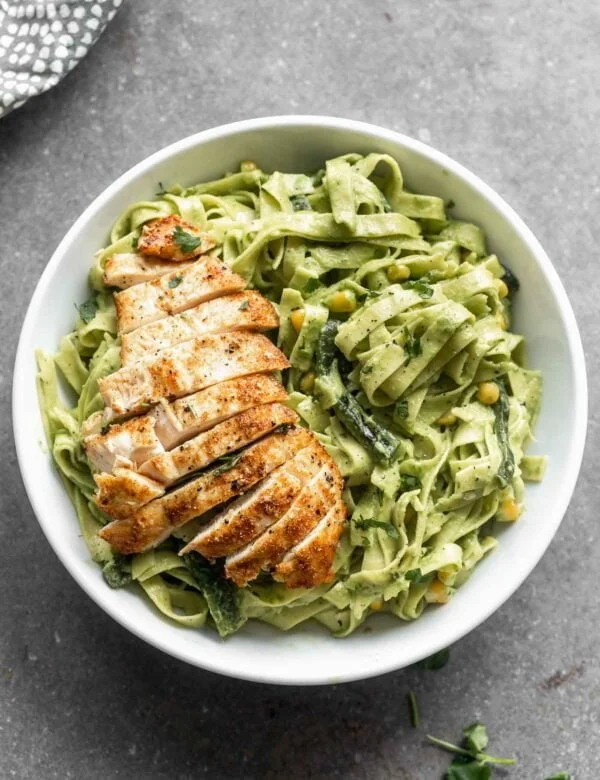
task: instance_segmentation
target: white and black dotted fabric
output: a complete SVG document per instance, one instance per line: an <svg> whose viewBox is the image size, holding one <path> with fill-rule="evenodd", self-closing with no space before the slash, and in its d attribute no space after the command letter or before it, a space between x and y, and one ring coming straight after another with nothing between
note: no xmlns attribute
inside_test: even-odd
<svg viewBox="0 0 600 780"><path fill-rule="evenodd" d="M57 84L82 59L120 7L122 0L72 0L65 2L22 2L18 0L0 0L0 118L22 105L30 98L46 91Z"/></svg>

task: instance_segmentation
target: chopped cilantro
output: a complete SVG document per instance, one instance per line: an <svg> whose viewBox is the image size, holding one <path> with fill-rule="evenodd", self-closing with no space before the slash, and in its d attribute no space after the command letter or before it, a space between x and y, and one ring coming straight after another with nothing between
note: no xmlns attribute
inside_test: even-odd
<svg viewBox="0 0 600 780"><path fill-rule="evenodd" d="M193 235L183 229L178 224L173 231L173 238L180 249L186 254L190 253L197 249L202 243L202 237Z"/></svg>
<svg viewBox="0 0 600 780"><path fill-rule="evenodd" d="M394 417L400 419L406 419L409 413L408 406L408 401L405 399L401 399L397 401L394 410Z"/></svg>
<svg viewBox="0 0 600 780"><path fill-rule="evenodd" d="M159 181L158 184L159 189L158 190L155 194L156 197L160 197L163 196L169 192L165 189L162 182Z"/></svg>
<svg viewBox="0 0 600 780"><path fill-rule="evenodd" d="M321 285L321 284L318 278L309 278L303 287L302 292L307 295L309 295L316 291Z"/></svg>
<svg viewBox="0 0 600 780"><path fill-rule="evenodd" d="M176 275L168 281L168 287L172 289L173 289L179 286L183 280L183 277L180 275Z"/></svg>
<svg viewBox="0 0 600 780"><path fill-rule="evenodd" d="M423 576L420 568L416 568L408 571L405 574L405 579L415 583L419 583Z"/></svg>
<svg viewBox="0 0 600 780"><path fill-rule="evenodd" d="M239 307L239 311L244 311L248 309L249 307L249 301L246 299L241 303Z"/></svg>
<svg viewBox="0 0 600 780"><path fill-rule="evenodd" d="M419 294L421 298L428 299L432 297L434 292L433 288L425 279L421 278L413 281L409 281L404 284L405 289L413 289Z"/></svg>
<svg viewBox="0 0 600 780"><path fill-rule="evenodd" d="M417 477L413 475L404 473L400 475L400 492L407 492L421 488L421 480Z"/></svg>
<svg viewBox="0 0 600 780"><path fill-rule="evenodd" d="M362 530L367 530L371 528L380 528L386 532L390 538L399 539L399 534L398 530L394 524L390 522L376 520L372 518L361 518L354 521L355 527Z"/></svg>
<svg viewBox="0 0 600 780"><path fill-rule="evenodd" d="M454 208L456 204L455 204L454 200L450 199L449 199L446 204L446 208L450 209Z"/></svg>
<svg viewBox="0 0 600 780"><path fill-rule="evenodd" d="M407 353L411 359L420 356L422 352L421 342L419 337L413 335L405 328L405 337L404 348Z"/></svg>
<svg viewBox="0 0 600 780"><path fill-rule="evenodd" d="M98 309L97 305L94 299L90 298L82 304L80 306L76 307L78 311L80 317L84 324L88 324L94 317Z"/></svg>

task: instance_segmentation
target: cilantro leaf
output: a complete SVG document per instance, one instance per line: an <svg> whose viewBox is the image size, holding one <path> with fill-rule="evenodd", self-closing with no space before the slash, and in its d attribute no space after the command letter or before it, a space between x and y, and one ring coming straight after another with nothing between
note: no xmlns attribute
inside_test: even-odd
<svg viewBox="0 0 600 780"><path fill-rule="evenodd" d="M173 231L173 238L180 249L185 253L190 253L197 249L202 243L202 237L193 235L181 228L178 224Z"/></svg>
<svg viewBox="0 0 600 780"><path fill-rule="evenodd" d="M163 183L159 180L158 185L159 189L158 190L155 194L156 197L160 197L168 193L168 190L164 188Z"/></svg>
<svg viewBox="0 0 600 780"><path fill-rule="evenodd" d="M400 537L398 530L394 524L390 522L376 520L372 518L361 518L354 520L355 527L362 530L367 530L371 528L380 528L386 532L390 538L399 539Z"/></svg>
<svg viewBox="0 0 600 780"><path fill-rule="evenodd" d="M90 298L81 305L76 307L78 311L80 317L84 324L88 324L92 320L96 314L98 307L94 299Z"/></svg>
<svg viewBox="0 0 600 780"><path fill-rule="evenodd" d="M564 772L560 772L555 774L550 777L546 778L546 780L572 780L572 777L570 773Z"/></svg>
<svg viewBox="0 0 600 780"><path fill-rule="evenodd" d="M132 248L135 252L138 248L139 240L140 237L139 234L137 234L133 236L131 240Z"/></svg>
<svg viewBox="0 0 600 780"><path fill-rule="evenodd" d="M404 330L404 335L405 339L404 344L404 348L407 353L411 359L419 356L422 354L422 350L420 338L410 333L406 327Z"/></svg>
<svg viewBox="0 0 600 780"><path fill-rule="evenodd" d="M309 278L303 287L302 292L307 295L311 294L321 287L321 284L318 278Z"/></svg>
<svg viewBox="0 0 600 780"><path fill-rule="evenodd" d="M168 287L172 289L173 289L179 286L183 280L183 277L180 275L176 275L175 277L171 278L168 282Z"/></svg>
<svg viewBox="0 0 600 780"><path fill-rule="evenodd" d="M418 584L423 578L422 572L420 568L416 568L408 571L404 574L406 580L413 582Z"/></svg>
<svg viewBox="0 0 600 780"><path fill-rule="evenodd" d="M520 283L519 280L513 272L507 267L503 265L504 273L503 280L507 286L510 294L512 294L518 291L520 287Z"/></svg>
<svg viewBox="0 0 600 780"><path fill-rule="evenodd" d="M446 208L449 209L450 209L454 208L456 204L455 204L454 200L450 199L449 199L446 204Z"/></svg>
<svg viewBox="0 0 600 780"><path fill-rule="evenodd" d="M446 775L446 780L489 780L492 775L492 771L491 766L474 761L466 763L460 763L457 761L453 761L450 766Z"/></svg>
<svg viewBox="0 0 600 780"><path fill-rule="evenodd" d="M233 469L242 456L243 452L240 452L223 456L216 461L214 466L211 470L211 475L218 475Z"/></svg>
<svg viewBox="0 0 600 780"><path fill-rule="evenodd" d="M417 477L413 475L409 474L400 474L400 492L407 492L421 488L421 480Z"/></svg>
<svg viewBox="0 0 600 780"><path fill-rule="evenodd" d="M429 671L435 671L441 669L448 663L450 656L450 648L445 648L424 659L418 663L419 668Z"/></svg>
<svg viewBox="0 0 600 780"><path fill-rule="evenodd" d="M239 307L239 311L244 311L248 309L249 307L249 301L246 299L241 303Z"/></svg>
<svg viewBox="0 0 600 780"><path fill-rule="evenodd" d="M434 292L433 287L427 283L427 281L423 279L417 279L419 280L410 281L406 282L404 286L408 289L414 289L418 293L420 297L424 299L428 299L432 297Z"/></svg>
<svg viewBox="0 0 600 780"><path fill-rule="evenodd" d="M400 419L406 419L409 413L408 406L408 401L405 399L401 399L397 401L394 410L394 417Z"/></svg>
<svg viewBox="0 0 600 780"><path fill-rule="evenodd" d="M475 752L481 752L488 746L489 739L485 725L480 723L474 723L462 729L465 739L465 744L467 748Z"/></svg>
<svg viewBox="0 0 600 780"><path fill-rule="evenodd" d="M112 559L104 564L102 571L103 576L107 584L114 589L126 586L132 581L131 570L131 566L128 558L118 553L113 553Z"/></svg>

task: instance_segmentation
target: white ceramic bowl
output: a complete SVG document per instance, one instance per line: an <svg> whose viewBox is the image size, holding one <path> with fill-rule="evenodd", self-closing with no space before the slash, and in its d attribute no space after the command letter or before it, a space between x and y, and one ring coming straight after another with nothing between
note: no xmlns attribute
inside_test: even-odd
<svg viewBox="0 0 600 780"><path fill-rule="evenodd" d="M461 165L420 142L379 127L343 119L290 116L245 121L205 131L165 148L131 169L110 186L79 217L50 260L35 291L23 325L14 372L13 417L18 456L26 490L43 531L65 567L98 605L134 634L171 655L208 670L250 680L288 684L336 683L378 675L413 663L456 641L486 619L513 593L537 564L558 528L573 491L583 452L587 413L587 395L584 356L573 312L558 276L541 246L513 210L491 189ZM52 352L73 324L73 303L87 298L86 279L93 253L104 244L114 219L132 202L153 197L159 181L186 185L220 176L244 159L256 159L265 170L310 171L320 167L325 159L349 152L386 152L398 159L410 188L456 201L456 215L474 221L485 230L491 249L517 273L522 285L515 304L515 329L526 335L530 365L544 371L545 393L534 452L549 454L549 468L543 484L527 486L527 511L519 522L503 530L498 548L477 567L475 573L446 606L427 610L417 622L407 624L380 614L369 619L373 632L358 631L347 639L335 639L315 624L285 634L253 621L225 643L211 630L189 630L167 622L134 590L111 590L104 582L99 568L91 561L78 531L76 516L48 455L40 446L43 434L36 396L34 350L39 347Z"/></svg>

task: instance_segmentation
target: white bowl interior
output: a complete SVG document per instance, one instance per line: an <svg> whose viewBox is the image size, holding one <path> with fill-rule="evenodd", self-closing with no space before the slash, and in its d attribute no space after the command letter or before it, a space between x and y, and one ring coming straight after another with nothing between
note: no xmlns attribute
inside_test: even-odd
<svg viewBox="0 0 600 780"><path fill-rule="evenodd" d="M561 283L540 246L510 208L486 186L456 163L418 142L372 126L342 120L288 117L245 122L199 134L158 153L124 175L94 202L66 236L48 266L36 290L24 324L14 375L14 424L18 453L28 494L43 529L59 557L78 582L101 607L134 633L174 656L213 671L254 680L296 684L336 682L366 677L406 666L457 640L485 619L506 600L538 562L561 521L576 480L584 442L587 403L583 355L575 321ZM189 630L166 622L136 590L109 590L79 535L76 517L45 449L36 399L34 349L55 350L60 338L73 327L74 304L87 296L86 277L95 251L105 244L112 223L131 202L152 197L159 182L187 184L220 176L244 159L254 159L266 170L309 171L320 167L327 158L351 151L388 153L398 158L409 188L456 201L455 215L478 223L486 233L490 247L518 276L522 285L515 304L515 329L527 336L529 363L544 373L545 393L533 451L550 455L548 472L543 484L527 486L527 511L519 522L501 532L500 545L480 566L447 606L428 610L420 620L408 625L385 616L375 616L368 621L373 630L336 641L315 624L285 634L253 622L225 643L210 630Z"/></svg>

